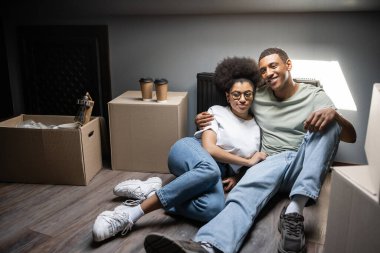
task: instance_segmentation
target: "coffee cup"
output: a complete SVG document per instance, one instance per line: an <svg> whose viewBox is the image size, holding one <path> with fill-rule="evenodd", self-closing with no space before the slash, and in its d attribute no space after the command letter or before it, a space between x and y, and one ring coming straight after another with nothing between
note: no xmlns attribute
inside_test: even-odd
<svg viewBox="0 0 380 253"><path fill-rule="evenodd" d="M142 78L138 81L140 82L140 86L142 94L142 100L145 101L150 101L152 100L153 86L153 79L151 78Z"/></svg>
<svg viewBox="0 0 380 253"><path fill-rule="evenodd" d="M155 88L156 92L157 102L161 103L163 102L167 102L168 85L168 81L166 79L160 78L162 79L155 79L154 84L155 84Z"/></svg>

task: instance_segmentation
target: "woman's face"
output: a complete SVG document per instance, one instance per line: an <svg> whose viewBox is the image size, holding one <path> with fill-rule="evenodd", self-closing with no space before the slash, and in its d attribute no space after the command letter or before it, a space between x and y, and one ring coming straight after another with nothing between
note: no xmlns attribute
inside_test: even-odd
<svg viewBox="0 0 380 253"><path fill-rule="evenodd" d="M231 107L232 112L239 117L243 118L247 118L249 111L250 108L253 102L254 96L254 92L253 87L249 82L245 81L241 82L240 81L235 83L234 84L228 93L226 93L227 100Z"/></svg>

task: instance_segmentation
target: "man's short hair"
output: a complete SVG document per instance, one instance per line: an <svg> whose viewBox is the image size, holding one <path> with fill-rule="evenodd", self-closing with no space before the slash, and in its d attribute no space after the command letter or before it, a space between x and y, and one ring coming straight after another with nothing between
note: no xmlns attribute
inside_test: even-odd
<svg viewBox="0 0 380 253"><path fill-rule="evenodd" d="M259 61L263 58L269 55L275 54L279 55L279 56L284 63L286 63L286 62L289 58L286 52L283 50L279 48L268 48L263 51L262 52L259 57Z"/></svg>

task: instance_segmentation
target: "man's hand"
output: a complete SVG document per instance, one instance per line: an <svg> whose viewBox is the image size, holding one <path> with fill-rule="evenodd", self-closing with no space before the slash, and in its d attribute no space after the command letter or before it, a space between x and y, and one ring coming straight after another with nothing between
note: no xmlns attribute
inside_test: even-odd
<svg viewBox="0 0 380 253"><path fill-rule="evenodd" d="M312 132L323 131L326 126L330 123L335 120L341 127L341 131L340 140L345 142L352 143L356 142L356 133L355 129L352 124L348 121L335 110L332 108L325 108L314 112L309 115L308 119L304 123L304 129Z"/></svg>
<svg viewBox="0 0 380 253"><path fill-rule="evenodd" d="M214 119L212 114L211 114L207 112L202 112L197 115L196 114L195 121L196 126L197 124L198 129L202 129L207 126L211 124L210 122Z"/></svg>
<svg viewBox="0 0 380 253"><path fill-rule="evenodd" d="M323 131L326 126L333 121L338 113L332 108L325 108L314 112L310 114L306 121L304 123L304 129L313 132Z"/></svg>

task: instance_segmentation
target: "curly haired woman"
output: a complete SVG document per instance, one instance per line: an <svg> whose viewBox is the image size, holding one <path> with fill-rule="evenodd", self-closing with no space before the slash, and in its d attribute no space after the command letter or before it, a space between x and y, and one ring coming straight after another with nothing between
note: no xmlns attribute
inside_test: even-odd
<svg viewBox="0 0 380 253"><path fill-rule="evenodd" d="M244 173L246 168L250 167L266 158L266 153L259 152L261 135L259 128L250 109L254 99L256 86L260 83L260 72L254 59L233 57L225 59L216 66L214 84L225 93L228 106L211 106L208 111L215 118L209 126L195 133L193 137L188 137L178 140L172 147L169 153L168 161L169 171L177 177L146 199L139 205L132 207L122 205L117 207L112 211L105 211L98 216L93 227L93 237L95 241L101 241L113 236L123 230L122 234L126 234L142 215L163 207L168 212L203 222L207 222L217 215L224 207L224 193L230 191Z"/></svg>

